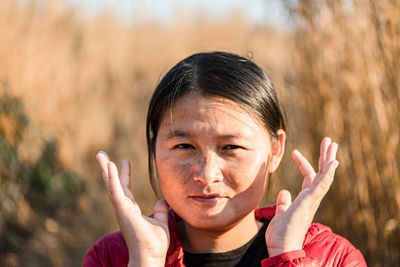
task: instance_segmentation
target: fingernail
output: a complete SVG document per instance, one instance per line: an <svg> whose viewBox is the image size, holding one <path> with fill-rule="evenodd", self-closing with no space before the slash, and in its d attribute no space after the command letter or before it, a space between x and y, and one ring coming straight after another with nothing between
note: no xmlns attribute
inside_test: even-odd
<svg viewBox="0 0 400 267"><path fill-rule="evenodd" d="M102 151L100 151L96 154L103 154L109 161L109 158L106 152Z"/></svg>
<svg viewBox="0 0 400 267"><path fill-rule="evenodd" d="M335 160L334 163L334 167L337 168L339 164L339 161Z"/></svg>

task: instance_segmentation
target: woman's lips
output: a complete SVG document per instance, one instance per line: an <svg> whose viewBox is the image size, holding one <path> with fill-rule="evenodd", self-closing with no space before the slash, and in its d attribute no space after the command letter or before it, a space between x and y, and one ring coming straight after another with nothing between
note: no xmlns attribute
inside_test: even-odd
<svg viewBox="0 0 400 267"><path fill-rule="evenodd" d="M224 200L228 197L216 195L196 195L194 196L189 196L189 198L195 201L204 203L208 203L213 204L218 202L219 201Z"/></svg>

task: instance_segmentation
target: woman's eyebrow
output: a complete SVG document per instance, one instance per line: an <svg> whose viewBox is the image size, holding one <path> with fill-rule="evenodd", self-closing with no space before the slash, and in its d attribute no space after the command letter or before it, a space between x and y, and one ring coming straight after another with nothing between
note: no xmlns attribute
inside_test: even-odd
<svg viewBox="0 0 400 267"><path fill-rule="evenodd" d="M243 137L242 135L238 134L226 134L228 135L224 135L218 136L222 139L239 139Z"/></svg>
<svg viewBox="0 0 400 267"><path fill-rule="evenodd" d="M193 134L190 133L185 131L181 131L181 130L176 131L170 130L166 136L167 141L169 139L181 137L193 137ZM231 134L221 135L217 137L220 139L249 139L249 138L239 133L237 134Z"/></svg>
<svg viewBox="0 0 400 267"><path fill-rule="evenodd" d="M172 138L181 137L190 137L193 135L187 132L178 130L179 131L176 131L172 130L168 132L167 136L167 140Z"/></svg>

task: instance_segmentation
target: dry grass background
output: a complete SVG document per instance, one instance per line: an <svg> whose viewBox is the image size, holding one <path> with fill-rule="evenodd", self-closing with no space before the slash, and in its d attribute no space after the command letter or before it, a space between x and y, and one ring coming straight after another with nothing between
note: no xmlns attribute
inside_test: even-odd
<svg viewBox="0 0 400 267"><path fill-rule="evenodd" d="M318 1L300 1L301 5L293 10L300 21L295 37L298 65L293 86L298 89L304 112L306 135L310 143L325 135L330 135L340 143L339 157L340 165L335 183L320 209L318 218L346 236L362 250L370 266L398 266L400 262L400 148L399 140L400 118L400 1ZM313 156L317 156L317 146L313 145Z"/></svg>
<svg viewBox="0 0 400 267"><path fill-rule="evenodd" d="M105 149L118 163L125 157L130 159L134 168L133 191L145 213L150 214L155 198L147 181L145 135L145 114L149 98L161 76L177 61L195 52L222 50L250 56L272 75L287 112L290 125L288 151L297 146L316 162L320 139L327 134L340 144L339 159L341 163L334 186L324 201L316 219L331 226L335 231L349 238L364 254L370 266L397 266L400 261L400 182L399 178L400 76L400 1L349 1L343 6L337 1L302 1L295 7L288 3L299 25L291 32L283 32L266 27L255 27L239 16L233 16L223 21L211 21L205 18L188 18L184 14L167 26L147 23L132 26L122 22L109 10L91 17L80 16L76 11L67 9L58 1L24 1L2 0L0 4L0 98L19 100L28 122L20 132L18 121L3 108L0 112L0 136L7 145L16 149L17 160L29 166L40 157L49 138L55 139L57 146L55 171L72 170L78 174L84 186L72 196L76 204L64 209L58 208L51 212L38 205L17 175L11 176L1 170L8 167L0 162L0 185L2 190L0 228L2 238L6 238L9 230L16 233L12 246L1 245L0 266L78 266L90 245L102 235L117 228L94 158L97 149ZM279 172L273 177L275 184L264 203L272 203L278 189L284 187L296 193L300 185L301 177L287 153ZM6 188L19 188L19 194L10 195ZM15 219L11 227L5 222L6 215Z"/></svg>

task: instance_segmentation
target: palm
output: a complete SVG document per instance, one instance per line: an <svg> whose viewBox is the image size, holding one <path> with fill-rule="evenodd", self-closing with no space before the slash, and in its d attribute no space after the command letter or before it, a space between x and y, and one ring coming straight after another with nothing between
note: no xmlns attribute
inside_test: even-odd
<svg viewBox="0 0 400 267"><path fill-rule="evenodd" d="M137 265L146 265L144 261L149 262L154 266L163 266L168 248L169 244L168 217L168 207L164 200L158 201L155 207L153 218L142 215L139 205L136 202L130 189L130 166L128 161L124 160L121 170L120 177L114 163L110 161L105 152L99 152L96 157L101 167L104 181L119 225L128 247L129 251L130 260L134 259L135 263L143 263Z"/></svg>
<svg viewBox="0 0 400 267"><path fill-rule="evenodd" d="M335 159L337 150L337 143L331 143L330 138L324 138L321 144L321 152L319 162L319 172L316 174L314 170L307 160L297 151L293 151L293 157L300 169L304 177L302 190L292 204L290 193L284 190L279 193L277 199L276 214L269 224L266 233L266 239L269 255L274 256L288 251L301 249L303 244L304 238L322 199L328 191L333 179L334 173L338 163Z"/></svg>

